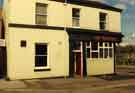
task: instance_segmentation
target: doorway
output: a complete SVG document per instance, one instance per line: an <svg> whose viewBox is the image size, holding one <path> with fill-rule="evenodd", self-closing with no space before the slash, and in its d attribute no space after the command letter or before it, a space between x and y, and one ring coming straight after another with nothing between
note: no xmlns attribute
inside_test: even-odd
<svg viewBox="0 0 135 93"><path fill-rule="evenodd" d="M72 77L77 77L75 76L79 77L83 77L87 76L87 72L86 68L87 70L86 66L87 68L86 57L86 53L85 42L80 40L81 41L77 40L71 40L70 43L69 51L70 49L69 53L70 51L69 55L70 53L69 58L70 58L69 67L69 76Z"/></svg>
<svg viewBox="0 0 135 93"><path fill-rule="evenodd" d="M81 69L82 71L81 66L81 52L75 52L74 55L74 71L75 75L77 75L81 76Z"/></svg>
<svg viewBox="0 0 135 93"><path fill-rule="evenodd" d="M83 56L82 45L82 41L76 41L75 43L74 41L73 51L72 49L74 60L73 61L74 65L73 63L74 67L73 65L74 68L74 72L73 70L74 76L77 76L82 77L83 75Z"/></svg>

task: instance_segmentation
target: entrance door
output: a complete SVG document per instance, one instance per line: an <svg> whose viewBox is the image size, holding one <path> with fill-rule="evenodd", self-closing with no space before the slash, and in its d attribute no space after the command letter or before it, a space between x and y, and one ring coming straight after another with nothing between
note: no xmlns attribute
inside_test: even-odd
<svg viewBox="0 0 135 93"><path fill-rule="evenodd" d="M83 76L83 56L82 45L82 41L78 41L74 42L73 52L72 50L74 57L74 63L73 61L74 67L74 75L77 76L75 75Z"/></svg>
<svg viewBox="0 0 135 93"><path fill-rule="evenodd" d="M74 56L75 56L75 61L74 59L75 65L74 63L75 69L75 74L81 76L81 69L82 71L81 66L81 52L76 52Z"/></svg>
<svg viewBox="0 0 135 93"><path fill-rule="evenodd" d="M74 40L76 41L70 41L70 57L69 55L70 59L69 68L69 73L70 77L79 76L80 77L87 76L86 67L86 59L85 46L85 42L83 41L78 41Z"/></svg>

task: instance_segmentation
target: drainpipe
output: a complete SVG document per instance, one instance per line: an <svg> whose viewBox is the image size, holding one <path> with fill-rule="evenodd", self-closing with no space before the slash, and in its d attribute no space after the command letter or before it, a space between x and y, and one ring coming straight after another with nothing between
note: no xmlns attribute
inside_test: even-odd
<svg viewBox="0 0 135 93"><path fill-rule="evenodd" d="M65 11L66 12L67 0L65 0L64 5L65 6L64 9L65 10L64 13L65 14L66 14ZM66 20L65 19L67 18L64 18L64 31L66 31ZM64 79L67 79L67 76L64 76ZM66 39L65 38L65 40L66 40ZM69 68L68 69L69 71ZM65 69L64 68L64 70L65 70Z"/></svg>
<svg viewBox="0 0 135 93"><path fill-rule="evenodd" d="M81 78L83 78L83 41L81 41Z"/></svg>

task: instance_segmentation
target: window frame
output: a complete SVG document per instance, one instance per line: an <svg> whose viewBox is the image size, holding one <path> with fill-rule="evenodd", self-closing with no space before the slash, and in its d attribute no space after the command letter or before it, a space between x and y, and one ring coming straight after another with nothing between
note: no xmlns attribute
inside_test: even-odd
<svg viewBox="0 0 135 93"><path fill-rule="evenodd" d="M109 59L113 59L114 57L114 46L113 48L114 43L112 42L111 41L111 46L109 46L110 42L101 42L97 42L98 44L98 49L96 50L92 50L92 41L89 41L89 45L88 42L85 42L86 50L86 56L88 52L87 50L89 47L90 51L90 55L89 53L90 57L85 56L90 59L103 59L104 60ZM96 58L92 57L93 55L92 54L94 53L98 53L98 57ZM105 59L105 49L109 50L107 52L107 56ZM101 57L100 51L101 53L100 49L102 49L102 54L103 52L102 57ZM111 56L110 53L110 48L112 51ZM101 43L102 43L102 47L101 44ZM106 45L107 43L107 47Z"/></svg>
<svg viewBox="0 0 135 93"><path fill-rule="evenodd" d="M107 18L108 14L107 13L101 12L99 14L99 27L101 31L103 31L107 30L107 20L108 16ZM102 18L101 20L101 14L105 15L104 21ZM104 26L104 28L102 30L101 24L105 25Z"/></svg>
<svg viewBox="0 0 135 93"><path fill-rule="evenodd" d="M47 43L35 43L35 52L34 57L35 61L34 59L34 65L35 69L33 70L41 70L46 69L50 69L49 58L49 44ZM46 56L47 60L46 59L47 64L46 62L47 66L36 66L36 56ZM47 47L47 52L46 50L47 54L41 55L37 55L36 52L36 45L46 45Z"/></svg>
<svg viewBox="0 0 135 93"><path fill-rule="evenodd" d="M47 25L48 17L47 19L48 15L48 4L40 3L36 3L35 12L35 24L38 25ZM44 6L45 9L46 7L46 13L37 13L37 9L38 5L40 6ZM37 18L37 16L40 16L45 17L46 23L38 23Z"/></svg>
<svg viewBox="0 0 135 93"><path fill-rule="evenodd" d="M91 43L92 42L89 41L85 42L86 50L86 57L89 58L91 58ZM88 53L87 49L90 49L89 54L90 52L89 57L88 57Z"/></svg>
<svg viewBox="0 0 135 93"><path fill-rule="evenodd" d="M103 46L101 46L99 45L99 52L100 52L100 49L103 49L103 58L100 57L100 55L99 56L100 59L108 59L109 58L109 59L111 58L111 59L114 58L114 47L113 47L113 42L111 42L112 43L111 45L112 45L112 46L109 46L109 44L110 42L103 42ZM105 58L105 49L108 49L108 54L107 57ZM111 55L112 55L112 57L110 57L110 52L109 49L112 49L112 54ZM108 45L106 46L106 44ZM99 54L100 54L100 53Z"/></svg>
<svg viewBox="0 0 135 93"><path fill-rule="evenodd" d="M79 28L80 28L80 13L81 9L79 8L72 8L72 23L72 27ZM74 14L73 15L74 11L75 10L79 10L79 16L77 17L73 16ZM73 21L76 20L78 24L79 25L74 25L74 22Z"/></svg>

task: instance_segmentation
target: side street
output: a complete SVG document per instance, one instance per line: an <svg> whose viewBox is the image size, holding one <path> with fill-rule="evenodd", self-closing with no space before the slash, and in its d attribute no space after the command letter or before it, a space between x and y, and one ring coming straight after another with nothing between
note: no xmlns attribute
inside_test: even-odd
<svg viewBox="0 0 135 93"><path fill-rule="evenodd" d="M101 93L102 91L105 93L121 93L119 92L128 93L134 93L135 89L134 87L135 85L135 72L134 70L135 68L130 66L131 67L127 67L129 68L122 66L124 67L120 66L122 67L117 67L117 74L115 75L109 75L105 76L105 75L93 77L81 78L75 77L77 78L64 78L46 79L39 79L23 80L9 81L2 79L0 81L0 89L2 93L22 93L26 92L27 93L43 93L45 92L50 93L80 93L84 92L85 93L91 93L89 92L96 93Z"/></svg>

